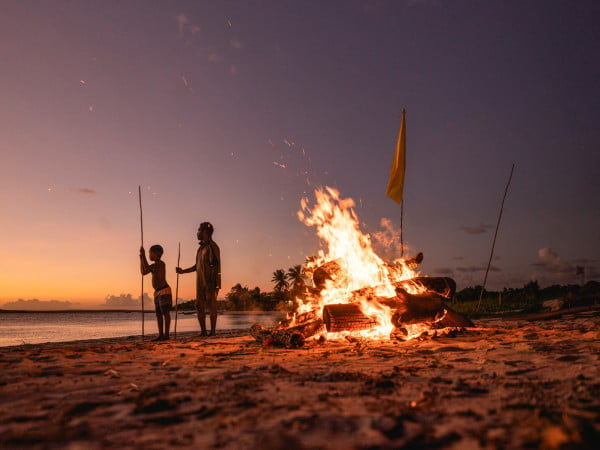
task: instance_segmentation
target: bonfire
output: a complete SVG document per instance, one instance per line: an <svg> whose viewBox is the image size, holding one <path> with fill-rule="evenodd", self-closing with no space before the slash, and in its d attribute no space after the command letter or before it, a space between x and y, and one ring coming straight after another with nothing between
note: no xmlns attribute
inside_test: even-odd
<svg viewBox="0 0 600 450"><path fill-rule="evenodd" d="M298 347L302 346L307 339L363 338L368 339L398 339L407 340L422 336L433 330L453 329L472 326L472 322L451 309L446 302L454 296L456 285L451 278L433 278L421 276L416 269L423 259L422 252L411 258L400 258L387 263L375 253L369 234L361 232L358 218L353 208L355 204L351 198L341 198L337 190L328 187L315 191L316 203L311 209L307 198L302 199L298 218L305 224L314 228L325 246L317 255L307 259L303 272L313 280L313 287L307 287L304 297L296 299L297 308L275 327L269 330L258 324L252 325L251 334L259 343Z"/></svg>

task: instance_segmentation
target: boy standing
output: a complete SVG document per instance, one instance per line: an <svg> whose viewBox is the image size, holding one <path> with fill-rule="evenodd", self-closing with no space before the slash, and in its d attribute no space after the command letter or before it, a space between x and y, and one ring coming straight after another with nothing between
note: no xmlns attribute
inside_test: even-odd
<svg viewBox="0 0 600 450"><path fill-rule="evenodd" d="M196 271L196 303L197 315L201 330L201 336L207 336L206 321L206 310L208 306L210 314L211 331L209 335L214 336L216 331L217 313L217 298L219 290L221 286L221 269L220 250L218 246L212 239L214 228L209 222L204 222L200 224L196 237L200 240L200 246L197 252L195 265L186 269L176 268L176 272L180 274L193 272Z"/></svg>
<svg viewBox="0 0 600 450"><path fill-rule="evenodd" d="M166 270L165 263L160 259L163 254L163 248L159 245L153 245L150 249L149 254L150 260L155 263L149 265L146 259L144 247L140 247L140 267L142 276L152 272L152 285L155 291L154 296L155 310L158 324L159 336L153 341L163 341L169 339L170 321L171 321L170 312L172 305L172 297L171 290L166 281ZM163 321L164 323L164 331L163 328Z"/></svg>

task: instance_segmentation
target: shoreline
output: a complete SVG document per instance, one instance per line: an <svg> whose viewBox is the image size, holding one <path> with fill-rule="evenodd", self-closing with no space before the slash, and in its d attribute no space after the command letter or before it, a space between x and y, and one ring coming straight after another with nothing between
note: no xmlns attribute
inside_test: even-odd
<svg viewBox="0 0 600 450"><path fill-rule="evenodd" d="M51 341L39 343L28 343L4 346L0 346L0 351L18 348L30 349L41 348L61 348L73 346L89 347L107 345L144 344L150 343L159 345L162 343L174 343L188 341L195 338L200 339L200 331L177 332L177 340L172 338L168 341L152 342L152 339L158 336L157 332L146 334L143 340L141 334L102 338L80 339L65 341ZM248 330L242 329L227 329L218 331L216 337L236 337L245 335L249 335Z"/></svg>

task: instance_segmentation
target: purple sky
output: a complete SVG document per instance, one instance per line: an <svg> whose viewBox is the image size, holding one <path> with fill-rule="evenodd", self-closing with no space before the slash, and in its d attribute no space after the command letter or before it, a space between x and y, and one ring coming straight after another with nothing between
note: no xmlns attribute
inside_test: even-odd
<svg viewBox="0 0 600 450"><path fill-rule="evenodd" d="M600 3L596 1L507 1L497 2L416 0L332 1L4 1L0 5L0 150L2 165L0 193L3 258L0 263L0 302L24 297L101 303L107 294L139 293L137 185L143 185L146 244L162 243L173 286L178 240L182 246L182 266L192 265L196 247L195 231L201 221L210 220L223 253L223 295L237 282L270 290L272 271L300 263L319 248L316 236L296 218L300 199L321 185L331 185L355 200L364 231L377 232L384 216L399 226L399 207L384 195L402 108L407 109L407 167L405 191L405 238L413 251L424 251L423 274L454 276L460 288L482 282L500 202L511 164L517 164L497 243L489 287L519 286L533 278L543 284L579 282L574 266L585 266L587 278L600 277L600 181L600 82ZM194 281L191 275L181 277L181 296L191 297Z"/></svg>

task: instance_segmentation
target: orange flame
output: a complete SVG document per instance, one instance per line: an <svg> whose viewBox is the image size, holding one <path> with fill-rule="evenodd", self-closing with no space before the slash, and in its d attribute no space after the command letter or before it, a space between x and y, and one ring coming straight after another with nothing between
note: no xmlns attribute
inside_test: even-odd
<svg viewBox="0 0 600 450"><path fill-rule="evenodd" d="M321 266L327 263L335 267L333 276L324 281L324 287L318 295L310 296L304 301L297 299L300 305L297 312L320 311L326 305L354 302L359 304L363 314L373 318L378 325L372 329L349 333L371 338L380 338L389 337L394 328L391 309L373 298L390 298L396 295L394 283L416 277L419 274L407 266L403 260L397 260L395 265L386 264L374 251L369 234L361 232L357 215L354 210L355 202L350 198L341 198L338 191L330 187L315 190L316 204L310 209L308 199L303 197L298 217L305 225L316 227L317 234L326 245L327 251L320 250L317 256L310 259L305 266L305 273L312 274ZM409 327L409 336L421 334L421 325ZM411 293L419 293L423 288L416 285L407 287ZM368 287L368 294L359 294L360 290Z"/></svg>

